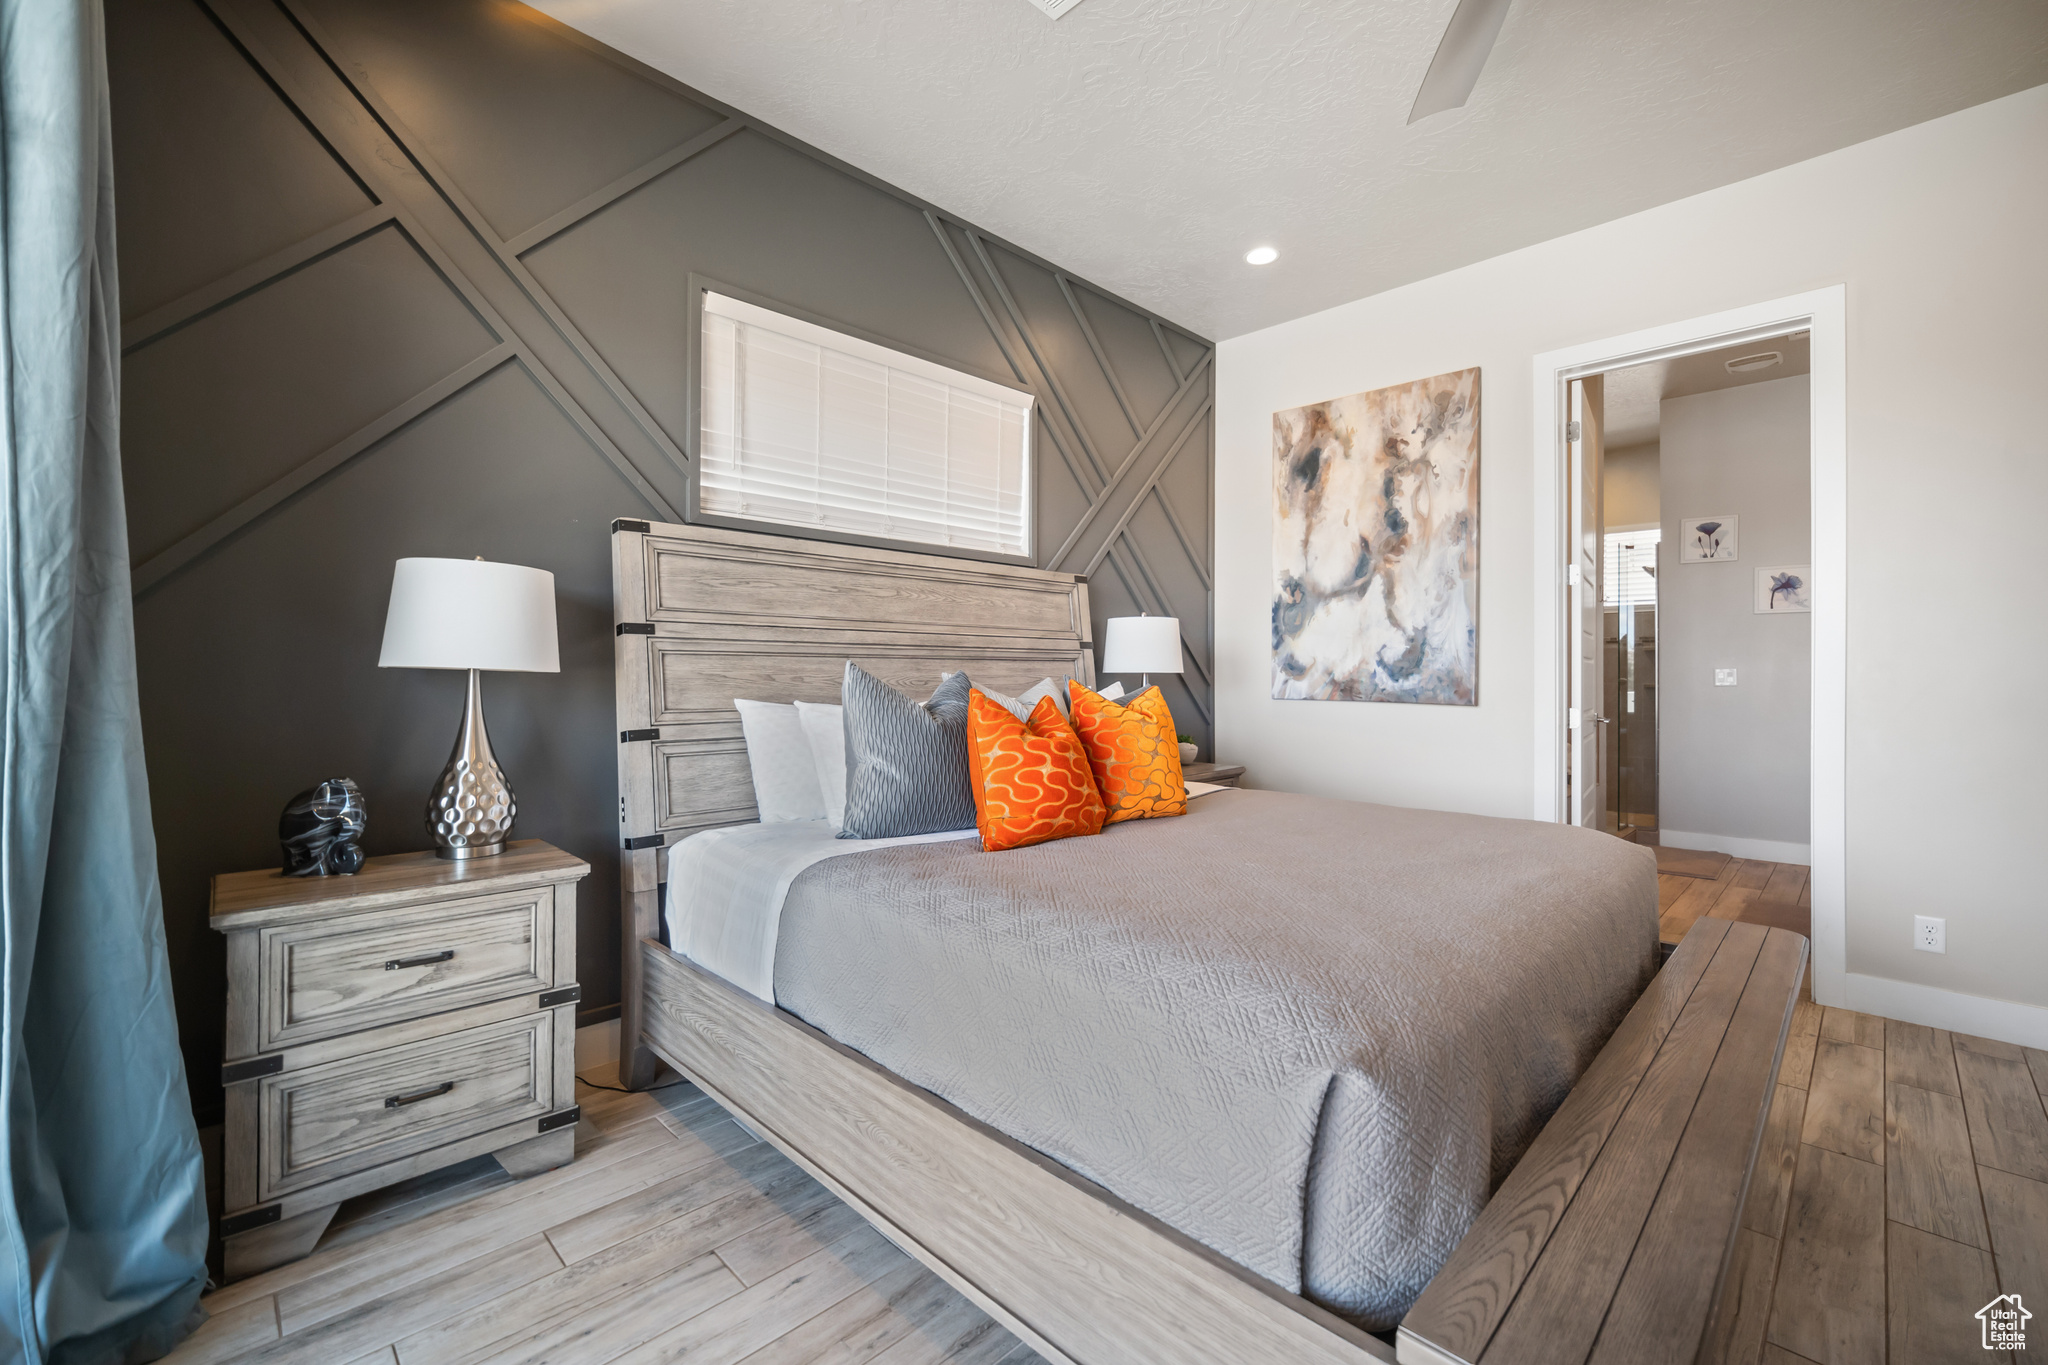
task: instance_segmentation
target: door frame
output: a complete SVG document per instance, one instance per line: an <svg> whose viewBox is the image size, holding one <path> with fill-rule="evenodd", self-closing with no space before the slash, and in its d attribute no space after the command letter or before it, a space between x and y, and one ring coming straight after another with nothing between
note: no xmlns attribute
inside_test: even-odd
<svg viewBox="0 0 2048 1365"><path fill-rule="evenodd" d="M1810 332L1810 459L1813 567L1810 820L1813 996L1819 1004L1846 1004L1846 518L1846 285L1839 285L1537 354L1533 359L1535 674L1535 744L1534 819L1559 823L1570 818L1565 796L1565 724L1570 692L1567 633L1572 627L1565 576L1571 470L1565 428L1569 380L1622 367L1708 351L1804 329Z"/></svg>
<svg viewBox="0 0 2048 1365"><path fill-rule="evenodd" d="M1604 542L1582 546L1580 515L1590 509L1604 534L1604 376L1578 375L1565 381L1561 418L1568 432L1572 421L1592 423L1591 446L1600 452L1598 484L1590 493L1578 483L1588 463L1588 433L1582 429L1579 442L1566 441L1563 449L1569 498L1563 513L1567 583L1571 568L1580 566L1582 553L1591 576L1566 589L1565 696L1567 715L1563 776L1565 795L1560 821L1583 826L1591 802L1597 823L1593 828L1605 829L1605 802L1593 793L1605 793L1606 755L1614 749L1613 717L1604 714ZM1601 666L1589 703L1584 665L1589 596L1594 626L1593 656ZM1573 389L1599 395L1590 402L1574 401Z"/></svg>

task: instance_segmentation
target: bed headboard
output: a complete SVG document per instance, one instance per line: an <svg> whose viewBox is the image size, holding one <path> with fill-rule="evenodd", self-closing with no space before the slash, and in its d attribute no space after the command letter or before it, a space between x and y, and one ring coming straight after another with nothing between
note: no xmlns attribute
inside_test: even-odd
<svg viewBox="0 0 2048 1365"><path fill-rule="evenodd" d="M1085 583L1071 574L700 526L620 521L613 531L621 835L627 848L655 848L694 831L757 818L735 698L836 703L847 659L914 696L929 695L945 670L960 669L998 689L1015 692L1047 676L1093 682Z"/></svg>
<svg viewBox="0 0 2048 1365"><path fill-rule="evenodd" d="M637 986L637 940L659 932L655 907L664 847L693 831L755 819L755 803L734 697L836 703L847 659L916 697L929 695L945 670L962 669L1000 691L1016 692L1047 676L1094 682L1086 580L1046 570L710 527L620 520L612 533L621 851L626 917L624 944L629 997Z"/></svg>

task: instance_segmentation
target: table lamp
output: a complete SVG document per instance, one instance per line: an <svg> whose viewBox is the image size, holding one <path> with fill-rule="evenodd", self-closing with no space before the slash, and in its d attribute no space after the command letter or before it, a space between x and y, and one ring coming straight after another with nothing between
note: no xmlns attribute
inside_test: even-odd
<svg viewBox="0 0 2048 1365"><path fill-rule="evenodd" d="M1102 671L1108 674L1140 673L1144 680L1140 687L1149 686L1149 673L1153 671L1177 674L1184 671L1178 618L1142 616L1136 617L1109 618L1106 623Z"/></svg>
<svg viewBox="0 0 2048 1365"><path fill-rule="evenodd" d="M559 672L553 574L534 568L475 560L404 558L396 561L379 666L468 670L467 708L450 758L429 796L426 817L438 857L467 860L502 853L516 814L516 799L490 748L481 701L481 670Z"/></svg>

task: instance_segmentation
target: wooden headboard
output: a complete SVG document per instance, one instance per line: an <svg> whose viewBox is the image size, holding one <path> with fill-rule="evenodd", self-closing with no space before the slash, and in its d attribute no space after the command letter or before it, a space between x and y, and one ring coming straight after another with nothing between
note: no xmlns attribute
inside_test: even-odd
<svg viewBox="0 0 2048 1365"><path fill-rule="evenodd" d="M640 994L639 941L658 936L659 882L666 872L662 849L693 831L755 820L755 801L734 698L836 703L848 659L915 697L929 695L945 671L961 669L992 687L1014 693L1047 676L1095 681L1086 581L1073 575L1023 567L701 526L619 520L612 533L624 952L622 1071L633 1084Z"/></svg>

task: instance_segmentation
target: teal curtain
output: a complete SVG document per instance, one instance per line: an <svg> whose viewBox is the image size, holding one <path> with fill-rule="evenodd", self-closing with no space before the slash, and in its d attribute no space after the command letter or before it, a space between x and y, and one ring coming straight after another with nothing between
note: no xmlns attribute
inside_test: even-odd
<svg viewBox="0 0 2048 1365"><path fill-rule="evenodd" d="M142 748L118 432L118 330L109 109L100 0L0 0L0 519L4 677L0 684L0 1007L0 1358L39 1365L142 1361L161 1355L189 1328L203 1284L206 1231L202 1166L175 1029Z"/></svg>

